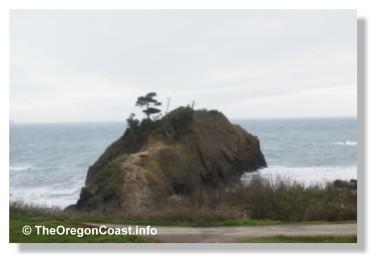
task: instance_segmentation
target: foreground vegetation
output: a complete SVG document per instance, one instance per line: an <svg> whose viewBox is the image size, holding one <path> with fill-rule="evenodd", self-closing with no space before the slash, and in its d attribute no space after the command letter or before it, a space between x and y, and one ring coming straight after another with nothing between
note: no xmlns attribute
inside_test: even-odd
<svg viewBox="0 0 380 266"><path fill-rule="evenodd" d="M49 221L60 222L61 224L74 225L72 224L78 225L86 223L113 224L145 225L164 226L177 226L200 227L234 226L250 226L273 225L290 224L288 222L277 220L262 220L242 218L243 219L232 219L210 220L209 222L201 221L196 222L188 220L174 219L170 220L158 219L133 219L120 215L113 215L96 212L81 213L77 212L65 211L58 208L45 207L25 204L21 202L11 202L10 207L10 223L21 221L26 224L29 222L51 222ZM312 221L308 221L290 222L293 224L304 224L308 225L321 224L331 224L356 223L356 220L343 220L337 221L316 220Z"/></svg>
<svg viewBox="0 0 380 266"><path fill-rule="evenodd" d="M170 197L165 208L124 214L124 218L135 220L153 220L177 222L182 223L213 224L225 221L253 221L251 220L286 222L327 221L335 222L339 221L356 220L357 216L357 195L355 182L336 181L322 185L306 186L297 182L284 179L268 179L256 178L248 185L240 185L218 189L208 189L196 192L188 196L174 195Z"/></svg>
<svg viewBox="0 0 380 266"><path fill-rule="evenodd" d="M169 200L165 209L147 210L136 213L120 212L116 213L92 211L88 212L40 207L17 202L10 203L10 242L147 242L152 241L146 238L131 236L85 236L81 238L74 236L37 236L34 231L30 236L24 236L21 231L24 225L44 225L48 227L53 227L60 225L67 227L88 227L83 223L94 223L175 226L249 226L272 225L290 223L303 223L310 224L355 222L357 218L356 183L351 182L337 181L323 185L307 186L287 180L279 179L274 181L257 178L248 185L238 185L224 190L219 189L200 191L188 197L173 195ZM292 238L280 236L273 238L255 238L246 241L251 242L340 242L355 242L357 237L349 236L345 238L335 237L319 237Z"/></svg>
<svg viewBox="0 0 380 266"><path fill-rule="evenodd" d="M248 185L238 185L224 189L205 190L194 193L188 197L177 195L170 197L165 208L150 210L142 210L138 212L111 212L63 210L56 208L47 208L30 205L18 202L11 203L11 214L18 211L62 221L78 222L111 223L121 223L155 225L211 226L242 225L255 225L289 223L304 223L337 222L356 221L357 200L356 189L351 182L337 181L323 185L305 186L299 183L283 179L271 180L257 178Z"/></svg>
<svg viewBox="0 0 380 266"><path fill-rule="evenodd" d="M27 236L22 233L22 228L26 225L30 225L33 229L35 225L43 225L47 227L56 227L60 225L71 228L86 227L92 227L84 223L123 224L135 225L170 226L254 226L271 225L290 224L282 221L242 219L228 220L223 220L207 223L200 223L158 220L130 220L119 218L108 218L104 216L69 215L63 211L56 209L28 206L18 203L12 203L10 210L10 242L15 243L97 243L136 243L157 242L153 240L145 237L129 236L84 236L80 238L75 236L39 236L34 232ZM250 238L242 241L248 243L296 243L300 242L305 243L352 243L356 242L356 236L332 237L334 236L319 236L295 237L275 236L277 237L255 238ZM334 222L322 221L299 222L295 224L315 224L338 223L355 223L356 221L347 220Z"/></svg>
<svg viewBox="0 0 380 266"><path fill-rule="evenodd" d="M95 235L79 237L70 235L54 235L48 236L38 235L34 229L30 235L23 235L22 230L25 225L31 226L33 228L37 225L42 225L50 228L62 225L65 227L76 228L84 226L74 223L66 222L53 216L47 216L48 213L46 209L34 207L35 208L22 208L14 206L11 206L10 211L10 218L9 241L12 243L137 243L152 242L150 239L137 236L123 236ZM53 213L57 211L51 210L49 211Z"/></svg>

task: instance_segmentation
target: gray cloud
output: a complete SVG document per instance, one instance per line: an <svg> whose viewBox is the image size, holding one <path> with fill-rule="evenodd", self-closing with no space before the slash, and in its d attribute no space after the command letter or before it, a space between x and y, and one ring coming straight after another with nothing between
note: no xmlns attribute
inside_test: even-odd
<svg viewBox="0 0 380 266"><path fill-rule="evenodd" d="M152 90L157 91L162 100L171 96L173 108L179 105L188 104L194 99L198 108L216 108L226 113L231 118L356 116L356 15L354 11L138 11L24 11L19 10L11 12L11 119L21 122L85 121L121 120L134 110L135 97Z"/></svg>

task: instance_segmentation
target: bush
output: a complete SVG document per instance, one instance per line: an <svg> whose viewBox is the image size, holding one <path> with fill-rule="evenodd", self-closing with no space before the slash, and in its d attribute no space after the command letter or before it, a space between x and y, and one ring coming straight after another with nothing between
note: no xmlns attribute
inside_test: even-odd
<svg viewBox="0 0 380 266"><path fill-rule="evenodd" d="M70 210L62 211L56 208L48 208L38 207L15 202L10 205L12 209L21 209L58 218L71 219L78 217L96 217L102 221L111 219L160 221L166 223L181 223L210 224L216 222L235 220L253 220L294 222L307 221L334 221L357 220L357 196L356 191L346 186L336 186L332 183L307 187L302 184L288 180L281 179L271 180L258 178L248 185L241 185L220 189L209 189L199 190L188 196L181 196L174 194L169 198L166 205L160 209L142 210L135 212L124 212L119 210L95 211L89 212Z"/></svg>
<svg viewBox="0 0 380 266"><path fill-rule="evenodd" d="M180 107L168 114L166 117L171 127L173 127L175 130L180 131L183 129L187 129L188 125L191 123L193 114L193 110L189 107Z"/></svg>
<svg viewBox="0 0 380 266"><path fill-rule="evenodd" d="M293 181L281 179L269 180L258 178L247 186L241 185L240 184L229 188L198 191L192 194L189 199L184 199L173 206L160 210L151 213L139 214L139 216L182 221L187 220L193 221L198 219L209 222L216 221L220 219L244 219L275 220L290 222L321 220L330 221L356 220L357 216L356 191L348 188L336 187L332 182L325 185L316 185L307 187L302 184Z"/></svg>

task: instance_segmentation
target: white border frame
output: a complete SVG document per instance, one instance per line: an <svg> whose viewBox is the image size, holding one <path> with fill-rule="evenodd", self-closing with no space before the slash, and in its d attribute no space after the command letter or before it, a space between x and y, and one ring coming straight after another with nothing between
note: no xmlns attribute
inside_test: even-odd
<svg viewBox="0 0 380 266"><path fill-rule="evenodd" d="M376 190L380 189L379 156L380 128L379 123L380 105L375 102L380 99L380 88L375 87L379 82L379 52L377 51L380 46L380 9L375 1L355 1L321 0L313 2L298 0L283 1L269 0L253 3L253 1L231 1L221 0L214 3L210 0L195 0L184 3L178 1L155 1L151 0L130 2L122 1L89 1L70 0L62 1L43 0L29 1L4 1L0 3L1 42L0 57L1 84L0 95L0 166L1 242L0 254L4 264L7 257L8 264L67 265L71 259L76 263L99 265L108 263L139 264L146 261L150 264L157 264L160 260L166 264L184 265L209 264L237 264L237 263L265 265L329 265L333 264L358 265L372 265L374 261L379 262L378 242L380 221L379 213L380 193ZM113 244L106 246L100 244L88 245L59 244L55 245L26 245L8 244L8 217L9 157L9 36L9 9L54 9L59 8L72 9L161 8L211 8L234 9L246 8L265 9L358 9L358 18L365 20L366 31L363 49L368 56L359 66L358 81L361 74L364 79L359 82L358 90L365 89L358 92L358 117L361 129L359 136L360 152L359 173L366 177L359 177L360 186L364 181L365 187L360 187L359 204L366 203L359 213L359 245L337 249L332 244L320 244L311 249L309 245L304 244L288 245L205 245L200 244L188 245L168 245L164 244L151 246L141 245L121 245ZM76 256L67 256L69 252Z"/></svg>

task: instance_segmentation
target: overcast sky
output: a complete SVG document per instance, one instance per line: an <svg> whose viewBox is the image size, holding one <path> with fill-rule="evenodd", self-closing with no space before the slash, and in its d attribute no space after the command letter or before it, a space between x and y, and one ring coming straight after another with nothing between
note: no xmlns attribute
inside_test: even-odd
<svg viewBox="0 0 380 266"><path fill-rule="evenodd" d="M104 11L19 11L11 11L11 50L10 54L11 70L11 119L17 122L122 121L132 112L141 113L134 105L137 97L151 91L156 91L161 101L165 102L167 97L171 97L171 109L196 101L196 108L218 109L231 118L331 117L356 116L356 15L354 11Z"/></svg>

